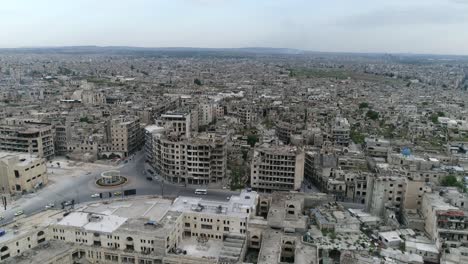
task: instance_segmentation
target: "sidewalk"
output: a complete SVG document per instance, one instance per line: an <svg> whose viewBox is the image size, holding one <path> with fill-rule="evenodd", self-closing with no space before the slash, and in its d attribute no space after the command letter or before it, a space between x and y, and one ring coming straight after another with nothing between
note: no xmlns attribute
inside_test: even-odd
<svg viewBox="0 0 468 264"><path fill-rule="evenodd" d="M165 180L159 175L157 175L158 179L164 183L166 185L178 186L195 189L200 188L198 189L218 190L227 190L231 191L229 186L230 185L224 182L224 181L220 183L211 183L208 185L197 185L193 184L175 183L170 182ZM154 172L156 171L151 165L145 162L144 165L144 172L143 170L144 175L148 175L149 176L148 170L150 170ZM222 188L225 187L227 188Z"/></svg>

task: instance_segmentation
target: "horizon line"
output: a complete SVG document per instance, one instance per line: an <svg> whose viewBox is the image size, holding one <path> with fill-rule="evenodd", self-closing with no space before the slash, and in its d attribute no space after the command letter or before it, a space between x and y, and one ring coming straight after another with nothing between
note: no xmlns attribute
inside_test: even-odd
<svg viewBox="0 0 468 264"><path fill-rule="evenodd" d="M79 48L123 48L146 49L195 49L218 50L225 50L248 49L262 49L283 50L287 50L303 52L308 53L323 53L354 54L358 54L395 55L399 55L426 56L430 55L435 56L453 56L468 57L468 54L432 53L404 52L364 51L322 51L303 49L298 48L278 47L256 46L234 47L205 47L183 46L144 46L122 45L95 45L91 44L89 45L58 45L36 46L3 47L0 47L0 50L10 50L33 49Z"/></svg>

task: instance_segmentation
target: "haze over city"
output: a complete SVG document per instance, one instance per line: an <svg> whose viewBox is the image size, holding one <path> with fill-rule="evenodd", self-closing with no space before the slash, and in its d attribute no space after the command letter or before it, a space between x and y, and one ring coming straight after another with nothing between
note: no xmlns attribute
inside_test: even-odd
<svg viewBox="0 0 468 264"><path fill-rule="evenodd" d="M468 2L464 0L405 0L385 1L357 0L353 1L341 0L322 1L314 0L174 0L144 0L126 1L104 0L100 1L86 0L69 1L53 0L10 0L2 2L0 9L0 47L5 48L40 46L72 46L87 45L110 46L232 48L247 47L260 47L293 48L314 51L337 52L420 53L468 55L468 35L465 30L468 26Z"/></svg>
<svg viewBox="0 0 468 264"><path fill-rule="evenodd" d="M332 0L328 1L308 0L74 0L17 0L0 3L0 264L468 264L468 33L468 0Z"/></svg>

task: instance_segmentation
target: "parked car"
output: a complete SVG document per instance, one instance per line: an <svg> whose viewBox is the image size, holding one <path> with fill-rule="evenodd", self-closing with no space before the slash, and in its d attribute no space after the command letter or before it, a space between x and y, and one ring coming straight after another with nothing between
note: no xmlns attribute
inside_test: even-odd
<svg viewBox="0 0 468 264"><path fill-rule="evenodd" d="M54 203L50 203L46 205L45 208L46 209L54 208L55 204L54 206Z"/></svg>
<svg viewBox="0 0 468 264"><path fill-rule="evenodd" d="M15 212L14 216L19 216L24 214L24 211L22 210L18 210L20 211Z"/></svg>
<svg viewBox="0 0 468 264"><path fill-rule="evenodd" d="M96 194L92 194L91 197L92 198L99 198L100 196L100 194L98 193L94 193Z"/></svg>
<svg viewBox="0 0 468 264"><path fill-rule="evenodd" d="M116 192L114 192L114 196L121 196L122 194L122 192L118 191Z"/></svg>

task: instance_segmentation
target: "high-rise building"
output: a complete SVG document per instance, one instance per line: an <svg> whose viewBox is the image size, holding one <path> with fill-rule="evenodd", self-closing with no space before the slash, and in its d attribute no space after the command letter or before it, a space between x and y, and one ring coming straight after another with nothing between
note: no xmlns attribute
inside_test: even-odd
<svg viewBox="0 0 468 264"><path fill-rule="evenodd" d="M222 181L226 176L227 157L226 142L226 136L212 133L203 133L190 138L186 138L172 135L165 135L159 134L153 138L154 161L153 166L160 175L165 179L171 182L190 184L198 184L205 185Z"/></svg>
<svg viewBox="0 0 468 264"><path fill-rule="evenodd" d="M262 192L267 192L291 190L300 190L303 181L304 171L304 151L300 150L295 147L285 146L260 146L254 150L254 153L251 165L251 185L253 189Z"/></svg>
<svg viewBox="0 0 468 264"><path fill-rule="evenodd" d="M119 116L112 119L108 121L107 126L108 139L110 140L112 152L121 154L122 157L126 157L133 153L142 145L143 139L142 130L140 126L140 122L138 117L130 116Z"/></svg>
<svg viewBox="0 0 468 264"><path fill-rule="evenodd" d="M54 156L54 143L52 126L50 124L40 123L34 123L24 123L16 125L0 125L0 150L5 151L23 152L37 155L48 159Z"/></svg>

